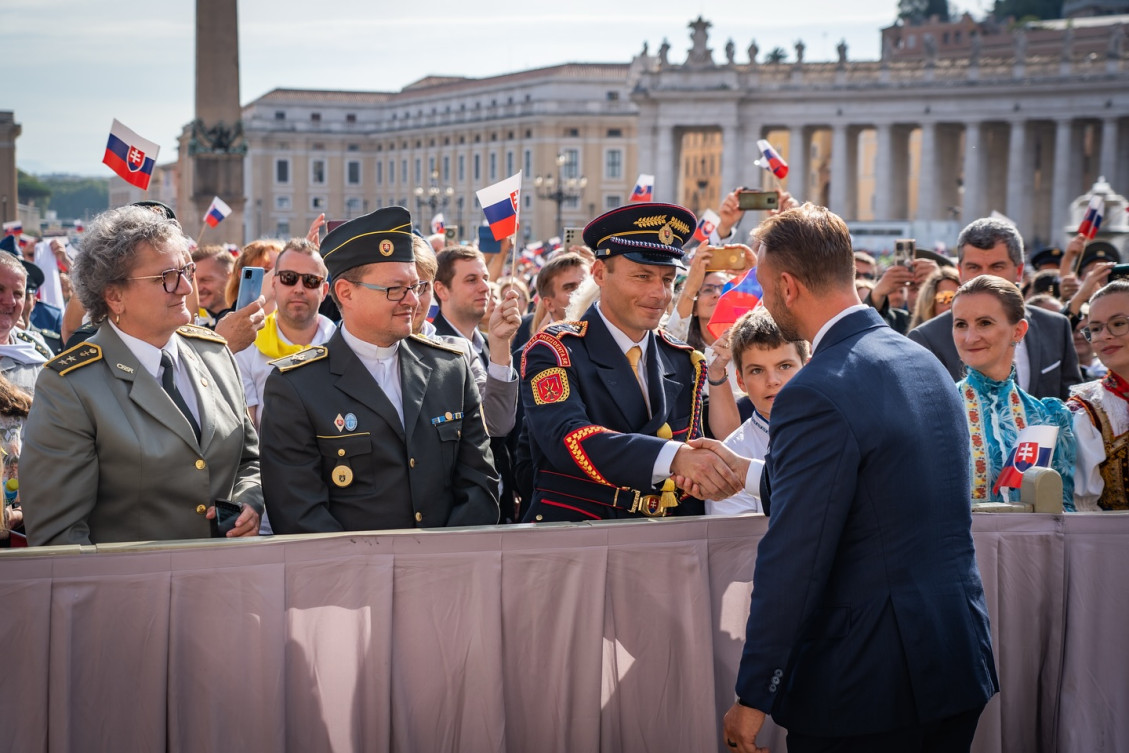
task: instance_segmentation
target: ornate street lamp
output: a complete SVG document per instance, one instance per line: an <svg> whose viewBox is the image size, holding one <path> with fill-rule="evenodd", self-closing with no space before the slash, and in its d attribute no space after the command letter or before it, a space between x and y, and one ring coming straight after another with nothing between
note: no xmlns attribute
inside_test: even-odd
<svg viewBox="0 0 1129 753"><path fill-rule="evenodd" d="M454 188L450 186L440 187L438 182L439 172L435 169L430 176L430 183L428 187L417 186L414 191L418 211L422 213L424 206L430 207L432 220L439 211L446 207L454 193Z"/></svg>
<svg viewBox="0 0 1129 753"><path fill-rule="evenodd" d="M568 162L568 158L563 154L558 154L556 161L556 173L535 177L534 184L536 194L539 199L553 201L556 205L556 224L558 236L563 236L562 207L565 202L571 202L580 198L587 183L587 178L582 176L561 179L562 167Z"/></svg>

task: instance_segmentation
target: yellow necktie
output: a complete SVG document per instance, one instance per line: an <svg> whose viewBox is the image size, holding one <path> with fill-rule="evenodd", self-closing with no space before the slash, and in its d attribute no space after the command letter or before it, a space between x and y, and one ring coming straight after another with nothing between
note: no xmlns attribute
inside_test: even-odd
<svg viewBox="0 0 1129 753"><path fill-rule="evenodd" d="M642 379L639 370L639 365L642 355L642 350L638 345L632 347L626 352L626 356L630 364L642 392L646 395Z"/></svg>

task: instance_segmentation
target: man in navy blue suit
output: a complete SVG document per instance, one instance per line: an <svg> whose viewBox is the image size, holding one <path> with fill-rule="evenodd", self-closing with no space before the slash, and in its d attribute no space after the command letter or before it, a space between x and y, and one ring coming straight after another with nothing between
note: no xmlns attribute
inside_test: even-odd
<svg viewBox="0 0 1129 753"><path fill-rule="evenodd" d="M771 522L758 550L747 635L736 687L738 700L725 716L726 743L735 750L752 752L766 713L788 731L788 751L968 751L983 706L998 690L986 606L971 535L968 468L969 438L958 396L946 371L932 354L891 330L873 309L860 304L855 289L851 241L845 222L825 208L807 204L767 219L759 231L757 278L764 290L764 302L786 338L812 341L812 359L777 395L772 412L769 453L760 478L760 493ZM735 469L755 479L758 470L748 460Z"/></svg>
<svg viewBox="0 0 1129 753"><path fill-rule="evenodd" d="M701 436L702 387L705 379L704 357L690 346L655 330L672 299L675 274L681 268L682 244L691 237L696 223L694 215L680 206L656 203L635 203L609 211L592 221L584 230L584 241L597 255L591 273L602 294L578 321L555 323L531 338L522 355L522 396L534 469L533 494L523 522L580 521L702 513L702 502L685 498L671 480L672 473L695 479L703 488L730 496L743 482L715 452L689 447L685 441Z"/></svg>

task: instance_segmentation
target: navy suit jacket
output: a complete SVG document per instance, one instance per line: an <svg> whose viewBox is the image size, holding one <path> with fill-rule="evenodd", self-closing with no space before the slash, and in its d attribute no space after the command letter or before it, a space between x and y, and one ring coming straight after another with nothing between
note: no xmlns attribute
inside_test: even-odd
<svg viewBox="0 0 1129 753"><path fill-rule="evenodd" d="M1036 397L1054 397L1064 400L1068 398L1070 387L1081 382L1082 378L1073 343L1070 321L1063 315L1034 306L1027 306L1025 315L1030 328L1024 339L1030 361L1030 379L1028 393ZM965 368L959 357L952 335L952 315L950 311L925 322L909 332L908 337L932 352L943 364L954 381L964 379Z"/></svg>
<svg viewBox="0 0 1129 753"><path fill-rule="evenodd" d="M953 382L932 354L890 329L873 309L850 313L829 329L809 363L777 394L770 422L770 448L760 490L771 520L759 547L746 641L736 691L744 703L770 713L781 727L804 734L832 737L871 734L934 721L980 707L998 690L986 606L970 529L969 433Z"/></svg>
<svg viewBox="0 0 1129 753"><path fill-rule="evenodd" d="M661 333L648 332L647 381L651 414L629 363L593 304L579 322L558 322L532 337L522 355L522 396L534 472L532 499L524 521L586 520L643 516L585 499L583 484L579 489L569 478L608 487L625 487L649 494L655 491L651 481L654 464L666 441L657 435L665 424L678 442L701 436L701 393L704 380L703 358L688 345ZM693 514L703 512L699 500L683 500L674 514Z"/></svg>

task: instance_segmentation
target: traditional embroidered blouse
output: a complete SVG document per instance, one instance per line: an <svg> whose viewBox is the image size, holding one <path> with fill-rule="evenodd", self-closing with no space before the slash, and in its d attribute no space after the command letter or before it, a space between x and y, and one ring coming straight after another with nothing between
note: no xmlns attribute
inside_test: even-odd
<svg viewBox="0 0 1129 753"><path fill-rule="evenodd" d="M1002 381L994 380L969 367L965 379L956 384L965 407L971 443L972 502L1005 501L1000 493L993 493L993 487L1022 429L1030 425L1047 425L1058 427L1058 436L1052 458L1052 466L1062 477L1064 510L1073 511L1074 472L1076 447L1072 426L1072 416L1062 400L1055 398L1038 399L1021 390L1016 383L1014 367L1008 378ZM1017 491L1010 501L1017 501Z"/></svg>
<svg viewBox="0 0 1129 753"><path fill-rule="evenodd" d="M1067 405L1074 413L1074 429L1078 447L1075 493L1077 509L1085 511L1114 510L1129 510L1129 495L1126 488L1129 477L1129 383L1114 372L1109 372L1100 380L1073 386Z"/></svg>

